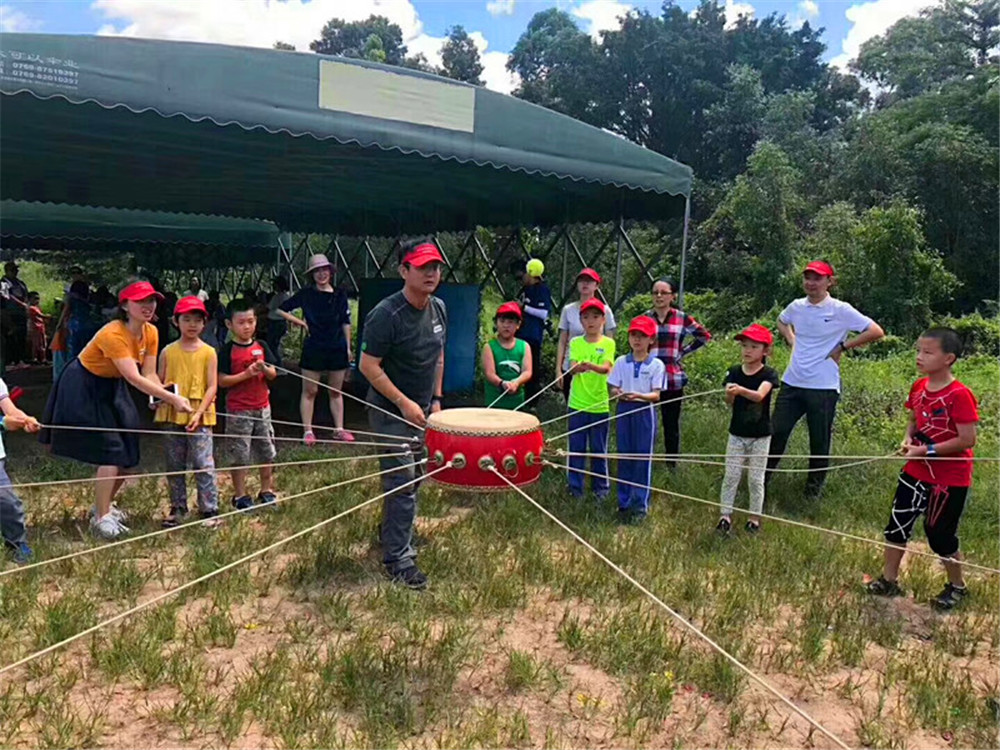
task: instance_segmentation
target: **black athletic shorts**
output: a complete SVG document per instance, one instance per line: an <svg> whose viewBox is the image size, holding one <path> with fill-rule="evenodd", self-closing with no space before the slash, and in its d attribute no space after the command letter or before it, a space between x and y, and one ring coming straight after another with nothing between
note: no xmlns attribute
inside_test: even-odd
<svg viewBox="0 0 1000 750"><path fill-rule="evenodd" d="M955 487L936 485L921 481L902 470L898 480L889 522L884 531L885 539L890 543L904 545L911 537L914 525L920 516L924 515L924 528L930 548L937 554L946 557L954 555L959 549L957 530L967 499L969 487Z"/></svg>

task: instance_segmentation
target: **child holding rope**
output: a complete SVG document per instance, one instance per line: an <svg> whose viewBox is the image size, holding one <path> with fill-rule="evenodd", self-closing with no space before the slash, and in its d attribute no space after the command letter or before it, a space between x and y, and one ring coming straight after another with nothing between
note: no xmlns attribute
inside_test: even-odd
<svg viewBox="0 0 1000 750"><path fill-rule="evenodd" d="M569 462L568 483L570 495L581 498L584 490L584 475L572 469L583 469L586 462L585 452L588 448L595 455L591 456L591 471L599 476L592 477L591 487L598 500L606 499L610 490L606 455L608 451L609 421L608 376L613 366L615 351L615 340L603 334L605 322L605 306L599 299L591 298L581 304L579 312L584 334L571 339L569 347L569 368L566 374L572 374L568 403L569 411Z"/></svg>
<svg viewBox="0 0 1000 750"><path fill-rule="evenodd" d="M266 343L254 338L257 322L253 299L237 298L229 304L226 324L232 338L222 348L219 357L219 385L227 389L226 402L226 433L240 437L229 438L231 458L236 465L261 464L260 471L261 490L257 500L262 504L272 503L277 499L274 490L273 467L268 465L276 456L270 406L268 381L274 380L277 376L274 357ZM253 498L245 491L246 469L233 469L232 474L235 495L231 503L238 511L253 507Z"/></svg>
<svg viewBox="0 0 1000 750"><path fill-rule="evenodd" d="M0 437L0 531L5 545L12 554L14 562L20 565L30 562L33 553L27 542L24 508L21 500L11 487L11 483L5 469L5 451L1 435ZM30 433L39 432L40 425L16 406L11 398L5 383L0 378L0 433L21 430Z"/></svg>
<svg viewBox="0 0 1000 750"><path fill-rule="evenodd" d="M172 473L185 470L189 461L195 473L199 511L203 519L218 516L218 499L213 452L212 428L216 423L215 399L218 385L217 356L214 348L200 339L208 318L206 306L198 296L191 295L179 300L174 310L173 320L182 337L165 347L159 355L158 375L162 383L174 385L179 395L187 398L193 409L193 413L179 412L169 404L159 404L153 421L165 426L169 432L165 437L166 469ZM161 524L167 528L182 524L188 513L187 491L185 475L177 474L168 478L170 490L170 512ZM188 434L177 434L181 428Z"/></svg>
<svg viewBox="0 0 1000 750"><path fill-rule="evenodd" d="M518 408L525 400L525 384L532 379L533 368L532 351L524 340L514 337L522 323L522 311L518 302L508 302L499 306L494 317L496 336L485 345L482 351L482 363L484 374L484 393L487 406L511 410Z"/></svg>
<svg viewBox="0 0 1000 750"><path fill-rule="evenodd" d="M664 389L665 365L650 352L657 335L657 325L653 319L644 315L635 318L629 323L628 336L631 353L618 358L608 379L612 394L618 399L616 428L618 451L622 453L652 455L657 433L657 420L653 405L660 400L660 391ZM617 462L618 479L631 484L618 483L618 514L620 523L640 524L648 514L653 461L648 458L619 458Z"/></svg>
<svg viewBox="0 0 1000 750"><path fill-rule="evenodd" d="M885 547L883 574L866 586L870 594L890 597L902 595L903 591L898 584L899 567L916 520L923 513L925 534L932 551L941 556L949 581L932 603L937 609L950 610L960 603L968 594L963 576L957 531L971 483L973 468L972 449L976 442L977 401L973 393L952 375L952 367L962 352L961 338L952 328L933 327L923 333L917 343L916 368L926 376L913 383L905 405L911 412L901 449L909 459L900 473L888 523L883 534L891 546ZM940 456L946 460L935 461Z"/></svg>
<svg viewBox="0 0 1000 750"><path fill-rule="evenodd" d="M736 336L742 347L742 363L731 368L725 379L725 400L732 408L726 456L726 467L720 497L720 518L715 530L727 537L731 531L733 509L736 495L745 465L748 473L748 490L750 498L750 517L745 526L746 533L753 535L759 532L765 492L765 474L771 438L770 403L772 391L780 386L780 378L775 370L766 365L766 357L770 354L773 338L772 332L760 324L752 324Z"/></svg>

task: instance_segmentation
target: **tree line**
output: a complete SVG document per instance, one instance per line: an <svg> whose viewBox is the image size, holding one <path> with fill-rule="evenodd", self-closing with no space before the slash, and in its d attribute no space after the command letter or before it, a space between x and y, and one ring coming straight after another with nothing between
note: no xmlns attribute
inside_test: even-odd
<svg viewBox="0 0 1000 750"><path fill-rule="evenodd" d="M743 17L727 27L723 3L705 0L691 13L666 0L660 12L630 11L619 26L595 41L564 11L553 7L536 13L512 49L507 68L520 79L514 95L611 131L691 166L695 172L688 288L725 296L728 308L757 316L788 296L804 257L825 257L838 269L843 293L899 334L913 333L937 314L997 311L998 277L998 44L1000 40L999 0L948 0L894 24L886 33L865 43L845 72L823 62L822 28L790 25L785 16ZM329 21L311 50L431 71L423 56L409 56L400 27L381 16L358 22ZM442 49L442 75L480 85L482 68L476 46L462 27L453 27ZM660 270L676 271L676 258L663 258Z"/></svg>

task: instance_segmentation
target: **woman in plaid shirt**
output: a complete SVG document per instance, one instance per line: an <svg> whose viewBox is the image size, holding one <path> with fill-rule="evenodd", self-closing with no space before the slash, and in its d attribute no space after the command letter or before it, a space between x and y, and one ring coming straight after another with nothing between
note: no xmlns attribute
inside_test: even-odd
<svg viewBox="0 0 1000 750"><path fill-rule="evenodd" d="M652 289L653 308L644 313L657 322L657 339L651 353L663 362L666 371L665 380L666 389L659 393L666 455L680 454L680 419L683 389L687 382L687 377L681 364L683 358L700 348L710 340L712 334L691 316L672 306L675 296L676 285L671 278L662 278L655 282ZM676 462L668 460L667 465L672 469L676 467Z"/></svg>

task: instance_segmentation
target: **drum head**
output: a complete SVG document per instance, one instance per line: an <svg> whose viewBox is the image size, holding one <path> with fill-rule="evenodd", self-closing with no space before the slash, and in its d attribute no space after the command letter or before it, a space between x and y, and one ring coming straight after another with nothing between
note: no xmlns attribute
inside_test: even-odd
<svg viewBox="0 0 1000 750"><path fill-rule="evenodd" d="M475 435L505 435L530 433L540 429L539 420L531 414L501 409L479 408L452 408L428 415L427 428L454 434Z"/></svg>

